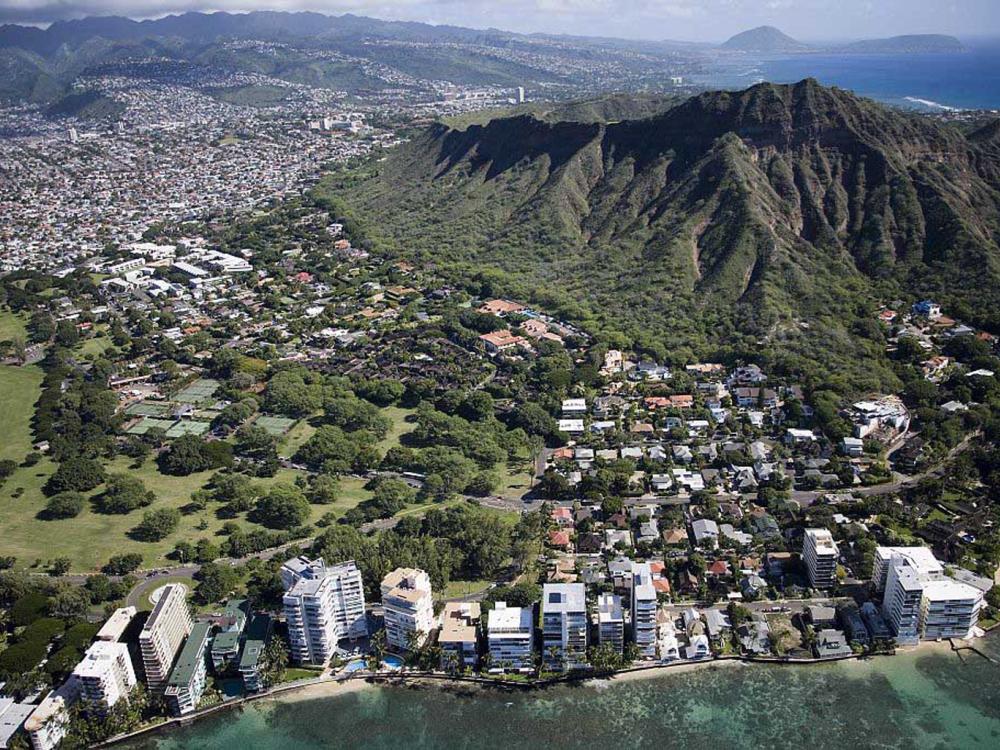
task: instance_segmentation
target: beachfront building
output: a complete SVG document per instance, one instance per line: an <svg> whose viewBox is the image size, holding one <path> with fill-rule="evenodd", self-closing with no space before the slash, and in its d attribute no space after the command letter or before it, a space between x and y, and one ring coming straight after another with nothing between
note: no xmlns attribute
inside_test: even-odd
<svg viewBox="0 0 1000 750"><path fill-rule="evenodd" d="M211 659L214 669L218 672L224 671L228 665L236 660L239 655L241 641L250 613L250 602L245 599L233 599L228 601L224 610L218 615L214 617L215 623L219 629L212 640L211 651Z"/></svg>
<svg viewBox="0 0 1000 750"><path fill-rule="evenodd" d="M77 679L71 676L63 685L50 693L35 709L24 723L24 731L27 735L33 750L54 750L58 747L65 735L70 721L70 710L80 698L80 684Z"/></svg>
<svg viewBox="0 0 1000 750"><path fill-rule="evenodd" d="M301 663L326 665L340 640L359 638L367 635L364 594L361 574L353 560L327 567L322 559L310 560L304 556L291 559L283 565L280 575L286 591L283 600L283 609L288 626L292 660Z"/></svg>
<svg viewBox="0 0 1000 750"><path fill-rule="evenodd" d="M621 597L611 593L603 593L598 596L597 605L597 627L598 641L601 645L608 644L619 654L623 653L624 643L624 617Z"/></svg>
<svg viewBox="0 0 1000 750"><path fill-rule="evenodd" d="M139 636L139 642L146 682L151 691L160 691L164 687L181 646L191 631L193 623L186 601L186 587L180 584L168 584L160 590L156 603Z"/></svg>
<svg viewBox="0 0 1000 750"><path fill-rule="evenodd" d="M209 646L212 625L208 622L199 622L194 624L167 682L164 694L167 705L172 715L179 716L193 712L196 708L206 686L208 669L206 656Z"/></svg>
<svg viewBox="0 0 1000 750"><path fill-rule="evenodd" d="M251 693L259 692L265 688L263 671L264 661L263 656L273 630L273 619L267 613L257 613L246 628L246 635L239 661L239 670L244 686L245 692Z"/></svg>
<svg viewBox="0 0 1000 750"><path fill-rule="evenodd" d="M96 641L88 649L83 658L73 670L72 676L80 685L80 697L86 708L87 713L103 717L121 700L126 698L138 684L126 644L107 641Z"/></svg>
<svg viewBox="0 0 1000 750"><path fill-rule="evenodd" d="M381 584L381 594L383 605L387 645L391 648L402 651L421 646L435 626L431 585L428 574L423 570L411 568L397 568L386 575Z"/></svg>
<svg viewBox="0 0 1000 750"><path fill-rule="evenodd" d="M543 586L542 609L543 656L547 668L568 670L585 666L589 623L587 612L585 586L581 583L548 583Z"/></svg>
<svg viewBox="0 0 1000 750"><path fill-rule="evenodd" d="M13 739L19 732L36 707L29 703L22 703L10 698L0 695L0 748L13 747Z"/></svg>
<svg viewBox="0 0 1000 750"><path fill-rule="evenodd" d="M876 550L873 578L877 587L883 590L883 615L899 644L912 645L922 640L970 637L977 623L983 600L982 590L945 576L943 565L924 547L895 548L881 547Z"/></svg>
<svg viewBox="0 0 1000 750"><path fill-rule="evenodd" d="M656 657L657 637L657 596L648 562L633 562L631 566L632 583L631 588L631 610L633 639L639 649L639 659L652 659Z"/></svg>
<svg viewBox="0 0 1000 750"><path fill-rule="evenodd" d="M828 530L819 528L805 529L802 557L808 572L810 584L813 588L822 589L831 589L836 581L836 569L839 552L831 534Z"/></svg>
<svg viewBox="0 0 1000 750"><path fill-rule="evenodd" d="M510 671L529 672L533 670L534 662L534 628L532 608L508 607L505 602L497 602L489 613L487 628L490 665L489 671L496 673Z"/></svg>
<svg viewBox="0 0 1000 750"><path fill-rule="evenodd" d="M447 670L452 669L471 668L476 665L478 653L478 636L481 613L481 606L479 602L447 602L442 613L442 624L437 643L441 649L441 668Z"/></svg>

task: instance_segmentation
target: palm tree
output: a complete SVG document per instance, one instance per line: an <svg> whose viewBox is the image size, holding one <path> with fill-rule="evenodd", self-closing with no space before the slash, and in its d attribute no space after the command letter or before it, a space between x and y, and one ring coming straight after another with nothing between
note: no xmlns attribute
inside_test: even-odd
<svg viewBox="0 0 1000 750"><path fill-rule="evenodd" d="M380 669L383 655L386 649L387 643L386 630L380 629L371 636L369 643L368 667L370 671L376 672Z"/></svg>

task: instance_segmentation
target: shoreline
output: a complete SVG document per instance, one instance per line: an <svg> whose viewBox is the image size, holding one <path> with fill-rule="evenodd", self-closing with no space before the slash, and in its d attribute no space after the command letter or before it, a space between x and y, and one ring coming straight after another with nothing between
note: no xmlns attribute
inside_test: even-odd
<svg viewBox="0 0 1000 750"><path fill-rule="evenodd" d="M243 708L259 703L278 705L325 699L362 692L378 687L409 687L419 689L433 688L471 695L480 691L494 690L525 693L571 685L600 689L706 669L752 668L756 666L789 667L811 667L825 665L851 663L857 668L872 669L883 660L878 657L911 656L926 654L953 655L961 661L965 661L960 651L971 649L978 652L970 642L930 641L888 653L855 655L825 659L805 659L751 658L736 655L693 661L685 661L639 666L604 675L572 674L528 682L505 681L471 675L417 672L385 672L357 674L341 679L333 676L277 686L272 691L224 702L183 717L173 718L100 743L93 747L110 747L181 726L188 726L202 719L236 708Z"/></svg>

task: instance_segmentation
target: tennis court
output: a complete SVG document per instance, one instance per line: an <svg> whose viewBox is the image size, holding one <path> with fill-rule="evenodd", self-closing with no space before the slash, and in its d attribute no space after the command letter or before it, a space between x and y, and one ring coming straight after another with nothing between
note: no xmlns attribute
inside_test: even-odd
<svg viewBox="0 0 1000 750"><path fill-rule="evenodd" d="M198 379L180 391L174 398L175 401L188 404L199 404L212 398L219 385L219 381L212 379Z"/></svg>
<svg viewBox="0 0 1000 750"><path fill-rule="evenodd" d="M291 418L271 416L259 416L255 422L256 425L264 429L270 434L276 437L282 436L295 424L297 420Z"/></svg>

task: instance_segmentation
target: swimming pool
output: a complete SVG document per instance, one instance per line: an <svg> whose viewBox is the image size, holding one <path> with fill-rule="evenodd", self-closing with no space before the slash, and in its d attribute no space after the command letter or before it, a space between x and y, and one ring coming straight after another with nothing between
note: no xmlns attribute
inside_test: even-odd
<svg viewBox="0 0 1000 750"><path fill-rule="evenodd" d="M355 659L348 662L345 666L343 671L349 673L357 672L366 668L367 667L367 663L365 659Z"/></svg>
<svg viewBox="0 0 1000 750"><path fill-rule="evenodd" d="M385 655L382 660L382 666L392 670L398 670L402 668L404 661L401 657L393 655Z"/></svg>

